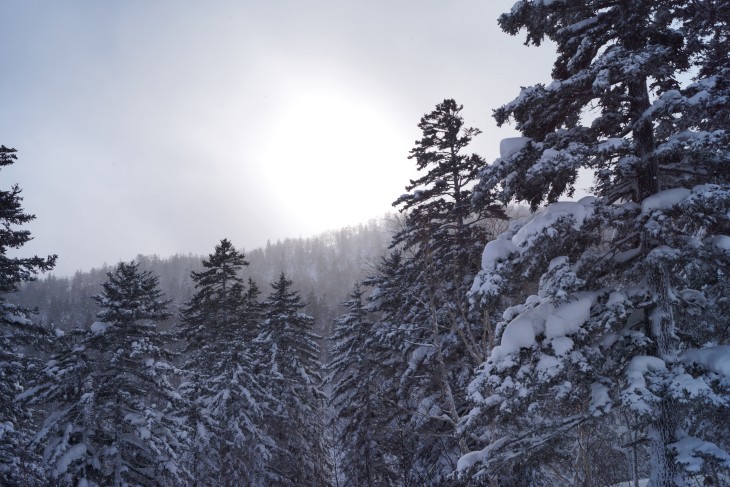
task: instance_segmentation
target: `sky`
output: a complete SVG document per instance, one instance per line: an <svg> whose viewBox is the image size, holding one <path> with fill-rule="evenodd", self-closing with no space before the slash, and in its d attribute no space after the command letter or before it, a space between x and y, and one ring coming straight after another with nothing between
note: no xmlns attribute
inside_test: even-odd
<svg viewBox="0 0 730 487"><path fill-rule="evenodd" d="M417 121L446 97L463 104L466 124L483 130L471 148L491 162L497 157L500 139L517 135L511 127L496 128L491 111L517 96L520 87L551 80L552 47L524 47L522 38L501 33L496 18L514 4L511 0L327 0L102 0L6 0L0 4L0 107L0 144L17 149L18 162L0 173L1 188L17 183L23 188L24 208L38 217L28 227L34 238L19 254L59 255L54 275L64 275L133 258L138 254L209 254L222 237L249 250L288 237L306 237L382 216L417 173L408 153L420 135Z"/></svg>

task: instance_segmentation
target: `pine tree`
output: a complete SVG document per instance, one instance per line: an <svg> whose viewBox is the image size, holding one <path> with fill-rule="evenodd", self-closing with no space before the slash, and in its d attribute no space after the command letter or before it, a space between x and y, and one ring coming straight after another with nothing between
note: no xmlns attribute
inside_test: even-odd
<svg viewBox="0 0 730 487"><path fill-rule="evenodd" d="M334 332L332 338L331 361L328 365L328 383L332 384L331 403L335 413L333 420L339 434L336 440L336 449L342 460L343 486L360 486L393 485L398 473L388 461L387 415L384 410L391 406L384 403L380 388L379 374L382 364L379 352L379 340L375 332L374 324L370 319L360 286L356 285L349 297L343 304L349 311L336 320Z"/></svg>
<svg viewBox="0 0 730 487"><path fill-rule="evenodd" d="M417 404L413 404L403 397L401 382L408 369L408 363L403 360L404 353L413 345L403 340L401 328L406 321L408 297L413 282L405 268L407 261L399 250L395 250L380 259L373 274L362 282L371 289L366 306L373 317L373 326L367 353L373 366L369 374L373 383L377 385L370 400L385 406L376 412L374 423L378 424L383 439L378 443L382 449L378 454L383 455L383 461L396 476L395 485L411 486L425 485L433 478L428 477L428 467L424 469L418 458L419 438L411 423Z"/></svg>
<svg viewBox="0 0 730 487"><path fill-rule="evenodd" d="M270 442L261 427L264 411L259 403L266 396L257 377L258 366L252 350L254 336L260 320L260 306L257 301L258 290L254 282L249 280L249 288L245 290L240 272L247 263L243 254L235 249L228 239L223 239L207 260L203 260L203 271L191 273L196 291L183 310L182 330L183 338L188 341L185 369L190 379L182 386L190 403L188 411L195 433L192 448L191 469L195 485L266 485Z"/></svg>
<svg viewBox="0 0 730 487"><path fill-rule="evenodd" d="M481 133L479 129L465 126L460 111L464 108L452 99L447 99L437 105L433 111L423 116L418 124L423 136L410 152L409 159L415 159L417 169L424 173L405 187L407 192L392 204L407 214L404 228L396 233L393 244L402 244L418 253L421 259L439 260L438 264L448 264L448 269L442 273L449 281L458 282L465 276L473 275L477 268L474 241L483 241L489 236L482 225L486 219L504 215L499 206L482 204L477 210L471 206L472 187L477 180L479 171L484 165L484 160L476 154L464 154L473 138Z"/></svg>
<svg viewBox="0 0 730 487"><path fill-rule="evenodd" d="M727 425L717 419L728 411L727 372L717 365L729 357L726 334L728 249L730 194L727 101L730 62L718 44L728 39L727 6L714 1L519 2L499 22L510 35L526 28L527 42L538 45L547 37L557 45L552 84L523 88L518 98L494 112L499 125L513 119L525 137L503 142L501 159L484 169L475 195L477 204L496 193L504 201L526 201L536 210L542 203L550 204L487 245L475 289L482 304L503 315L498 328L501 337L471 388L475 408L461 428L488 443L460 460L460 470L498 476L523 485L549 481L550 452L564 449L566 436L577 439L582 428L601 428L625 413L644 425L639 441L649 443L652 486L688 485L690 473L708 475L730 467ZM580 167L595 171L595 197L575 202L556 202L561 195L572 193ZM514 305L501 298L507 293L519 293L524 301ZM690 75L695 76L691 84L681 81Z"/></svg>
<svg viewBox="0 0 730 487"><path fill-rule="evenodd" d="M265 302L264 336L260 340L260 345L269 347L269 370L267 390L278 401L271 406L273 416L269 422L269 432L276 445L271 469L278 478L272 485L301 485L322 486L328 484L329 471L324 442L323 423L323 401L319 338L314 332L314 319L300 311L304 306L297 292L291 289L293 283L282 273L272 285L273 291Z"/></svg>
<svg viewBox="0 0 730 487"><path fill-rule="evenodd" d="M24 351L44 332L27 319L30 311L7 302L5 295L16 291L19 284L33 280L37 274L52 269L57 256L41 257L10 257L8 251L20 248L32 238L30 232L19 228L36 218L23 211L19 185L14 185L8 190L0 190L0 306L3 310L0 314L0 462L0 484L9 485L24 483L31 485L32 480L26 477L25 471L28 467L22 457L28 439L26 426L30 419L30 412L14 397L23 391L23 386L27 381L26 372L30 366L29 358ZM13 164L16 159L15 150L0 145L0 168Z"/></svg>
<svg viewBox="0 0 730 487"><path fill-rule="evenodd" d="M43 370L43 374L33 381L34 387L25 393L30 404L37 405L49 412L30 444L32 448L42 450L48 479L52 479L60 486L76 486L85 481L90 486L98 485L90 479L95 479L94 471L99 469L101 461L101 450L93 442L94 428L94 372L93 365L83 341L90 336L89 330L76 329L64 334L55 344L56 351Z"/></svg>
<svg viewBox="0 0 730 487"><path fill-rule="evenodd" d="M169 317L168 303L159 292L157 278L147 271L139 271L137 263L122 263L108 273L101 293L93 297L100 308L98 319L71 353L54 358L47 367L50 383L46 386L51 398L60 401L57 407L61 414L52 413L45 421L47 429L55 426L55 431L42 431L38 439L47 438L45 445L52 450L47 456L56 463L52 466L57 477L67 473L71 463L75 461L77 466L70 474L78 477L83 471L85 481L92 485L179 485L187 480L187 472L179 466L179 456L188 435L183 421L173 413L180 407L180 397L169 381L169 375L175 371L168 361L170 354L165 350L164 335L156 329L157 323ZM75 380L64 385L56 383L67 371ZM57 363L65 364L63 368L54 368ZM70 394L62 393L68 387Z"/></svg>
<svg viewBox="0 0 730 487"><path fill-rule="evenodd" d="M394 235L392 246L398 246L406 258L399 272L407 274L399 278L411 282L402 299L401 322L397 323L399 348L407 360L399 394L407 404L400 405L413 411L410 428L419 435L419 451L416 456L421 465L416 469L426 477L421 482L433 485L442 484L455 467L462 448L456 430L466 399L465 391L470 371L486 358L485 324L479 310L470 308L467 293L479 268L480 248L489 237L487 221L503 214L498 205L481 205L477 211L471 205L471 190L485 161L477 155L464 153L472 138L480 133L478 129L465 127L461 114L462 106L448 98L421 119L419 126L423 134L410 155L422 175L406 187L407 192L393 203L406 215L402 229Z"/></svg>

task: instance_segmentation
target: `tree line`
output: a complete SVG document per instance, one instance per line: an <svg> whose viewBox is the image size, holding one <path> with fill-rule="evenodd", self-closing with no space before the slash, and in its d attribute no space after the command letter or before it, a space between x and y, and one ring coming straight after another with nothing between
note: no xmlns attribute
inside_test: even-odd
<svg viewBox="0 0 730 487"><path fill-rule="evenodd" d="M402 212L389 247L369 275L355 284L328 338L318 334L289 278L280 273L264 300L255 281L242 279L246 258L225 238L191 275L195 287L170 330L161 331L155 324L169 316L156 277L133 262L117 265L97 295L97 321L73 333L61 334L28 320L24 309L3 299L2 395L0 455L3 481L12 485L38 478L68 485L606 486L648 478L653 487L730 484L730 321L730 180L730 62L727 53L729 8L720 0L559 1L524 0L498 20L508 34L525 32L528 45L552 40L557 52L551 83L522 88L519 97L493 112L498 125L514 122L523 136L503 141L499 158L491 164L467 149L479 130L465 126L459 103L447 98L419 121L422 134L409 155L420 172L393 205ZM3 292L53 265L54 258L10 259L3 253ZM30 235L10 227L27 222L16 188L3 193L4 243L18 248ZM592 195L573 202L559 199L573 193L580 168L594 172ZM49 342L50 360L33 364L27 347ZM510 203L528 203L532 213L521 218L508 214ZM33 406L54 404L40 421L33 417ZM13 162L15 151L2 147L3 166Z"/></svg>

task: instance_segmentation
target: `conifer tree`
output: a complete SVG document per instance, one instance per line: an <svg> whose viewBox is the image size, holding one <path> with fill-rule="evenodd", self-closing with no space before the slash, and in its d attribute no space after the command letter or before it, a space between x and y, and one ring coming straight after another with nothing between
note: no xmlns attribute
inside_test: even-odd
<svg viewBox="0 0 730 487"><path fill-rule="evenodd" d="M376 266L374 274L362 282L371 289L366 308L374 316L368 355L373 366L370 372L373 383L377 384L371 400L385 406L378 411L374 422L378 425L384 438L379 444L382 448L378 453L384 456L383 461L396 476L394 484L407 486L426 485L434 478L429 475L429 467L424 468L418 458L419 438L411 423L417 406L402 396L401 381L408 371L408 363L403 360L404 354L412 345L403 339L400 329L406 321L410 288L414 284L405 268L407 261L399 250L395 250L382 258Z"/></svg>
<svg viewBox="0 0 730 487"><path fill-rule="evenodd" d="M410 154L422 175L405 187L408 192L394 202L405 215L403 228L394 235L392 246L399 246L405 259L399 271L403 280L410 283L402 297L402 308L394 337L407 362L401 382L401 406L412 411L410 428L418 435L419 451L415 457L423 464L416 471L424 473L431 485L441 484L454 469L462 448L456 430L466 399L465 390L470 370L486 358L487 345L484 321L478 309L470 308L467 293L478 270L481 247L489 237L487 220L503 214L498 206L485 204L476 209L471 206L472 188L485 161L477 155L465 153L472 138L480 133L478 129L466 127L461 114L462 106L447 98L418 123L423 135Z"/></svg>
<svg viewBox="0 0 730 487"><path fill-rule="evenodd" d="M100 477L94 473L99 469L101 461L100 445L93 444L94 420L94 373L93 364L83 343L91 335L88 330L76 329L64 334L56 343L54 347L56 351L46 365L41 375L32 380L33 387L24 394L30 404L45 408L50 413L45 419L30 444L32 448L42 450L46 473L46 477L61 486L76 486L85 481L89 486L99 485L92 479Z"/></svg>
<svg viewBox="0 0 730 487"><path fill-rule="evenodd" d="M23 351L44 333L27 318L30 311L7 302L5 295L16 291L19 284L33 280L38 273L49 270L54 266L56 256L42 257L10 257L8 251L20 248L31 239L30 231L19 228L36 218L23 211L19 185L14 185L8 190L0 190L0 305L2 309L0 319L0 484L9 485L24 483L32 485L32 479L27 477L27 466L21 457L28 439L26 426L29 422L30 414L15 397L23 391L23 386L27 381L26 372L29 368L29 358ZM16 159L15 150L0 145L0 168L13 164Z"/></svg>
<svg viewBox="0 0 730 487"><path fill-rule="evenodd" d="M267 389L272 397L277 399L277 403L272 405L272 417L269 422L269 433L275 443L275 451L271 469L278 479L273 485L292 486L299 485L326 486L329 478L329 467L325 450L323 428L323 401L319 339L314 331L314 319L301 311L304 306L297 292L292 290L292 282L282 273L272 285L273 291L265 302L264 336L260 340L261 344L269 347L269 383Z"/></svg>
<svg viewBox="0 0 730 487"><path fill-rule="evenodd" d="M335 414L333 420L338 427L337 450L342 459L343 486L361 486L392 485L397 477L397 472L389 462L389 444L387 432L387 420L389 415L384 411L391 406L384 404L379 374L383 365L379 352L379 342L373 322L369 319L369 315L360 286L356 285L349 297L343 304L349 311L336 320L334 332L332 338L331 361L328 365L329 373L328 382L332 384L331 401Z"/></svg>
<svg viewBox="0 0 730 487"><path fill-rule="evenodd" d="M47 418L35 441L45 447L49 470L64 485L108 485L118 487L129 485L181 486L187 479L187 473L180 465L179 458L188 434L184 423L174 412L180 408L180 397L170 383L168 375L176 371L168 362L170 355L165 348L165 337L157 328L157 323L169 317L168 305L158 288L157 278L147 271L139 271L137 262L121 263L109 273L101 293L93 297L100 308L98 319L83 335L78 344L52 358L46 368L47 380L38 386L37 399L53 401L56 408Z"/></svg>
<svg viewBox="0 0 730 487"><path fill-rule="evenodd" d="M702 473L716 482L715 473L730 468L727 424L717 420L728 411L727 371L719 365L730 358L725 332L727 307L728 245L730 196L727 104L729 61L717 43L728 39L727 6L713 1L552 2L520 1L498 21L504 30L513 35L525 28L528 42L538 45L547 37L557 45L552 84L523 88L518 98L494 112L499 125L513 119L525 137L503 142L500 159L484 169L475 195L477 204L495 193L504 201L526 201L536 210L543 203L550 204L485 246L481 273L473 285L480 302L502 316L499 341L470 388L475 407L461 428L483 442L460 461L460 471L500 477L503 482L544 484L550 480L549 451L560 451L566 438L583 428L609 424L619 413L634 416L643 427L638 443L649 443L651 486L688 486L690 475ZM595 171L595 197L573 202L556 202L560 196L572 193L580 167ZM517 289L524 300L513 305L500 298Z"/></svg>
<svg viewBox="0 0 730 487"><path fill-rule="evenodd" d="M239 271L247 264L242 252L237 251L228 239L223 239L207 260L203 260L203 272L192 272L192 278L195 283L195 292L183 311L182 330L183 338L188 341L185 369L189 379L182 387L190 403L188 413L194 428L194 440L190 462L195 485L266 485L270 443L261 426L264 411L259 403L266 396L256 375L258 366L254 358L252 341L261 318L257 300L258 290L253 280L246 291Z"/></svg>

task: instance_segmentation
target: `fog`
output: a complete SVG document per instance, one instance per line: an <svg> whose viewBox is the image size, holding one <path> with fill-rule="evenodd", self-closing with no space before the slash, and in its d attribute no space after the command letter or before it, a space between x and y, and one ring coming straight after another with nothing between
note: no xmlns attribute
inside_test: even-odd
<svg viewBox="0 0 730 487"><path fill-rule="evenodd" d="M38 217L29 227L35 239L22 252L60 255L55 272L59 276L142 254L208 253L223 236L247 250L280 238L306 236L383 215L416 172L407 155L419 135L417 124L421 116L446 97L463 104L466 122L484 130L472 148L490 161L497 156L500 139L514 135L512 128L497 129L490 111L515 97L519 87L547 80L552 47L524 48L521 38L502 34L495 19L511 7L512 1L336 1L213 1L209 2L81 1L58 2L29 0L2 3L0 19L0 54L5 66L0 83L0 143L18 150L18 163L3 171L3 189L16 182L23 188L25 208Z"/></svg>

